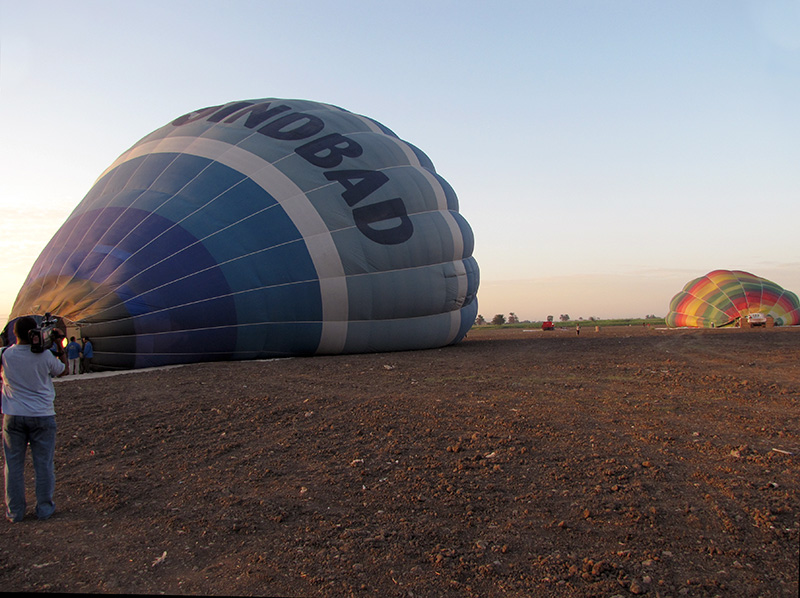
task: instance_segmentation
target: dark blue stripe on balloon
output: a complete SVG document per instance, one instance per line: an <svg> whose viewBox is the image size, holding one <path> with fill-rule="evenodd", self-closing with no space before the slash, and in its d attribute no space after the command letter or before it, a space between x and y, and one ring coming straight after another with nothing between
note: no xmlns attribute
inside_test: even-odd
<svg viewBox="0 0 800 598"><path fill-rule="evenodd" d="M451 344L459 342L463 339L474 324L478 311L478 306L477 301L474 301L464 306L460 311L461 320L459 330L456 337Z"/></svg>
<svg viewBox="0 0 800 598"><path fill-rule="evenodd" d="M312 280L307 282L257 289L236 294L236 301L237 309L241 312L250 314L249 322L279 322L304 321L319 322L322 318L322 311L320 305L320 293L318 281Z"/></svg>
<svg viewBox="0 0 800 598"><path fill-rule="evenodd" d="M434 173L436 172L434 165L428 156L421 150L412 144L407 142L405 142L412 150L414 152L422 167L431 172Z"/></svg>
<svg viewBox="0 0 800 598"><path fill-rule="evenodd" d="M446 199L447 209L453 212L457 212L459 208L458 198L455 192L448 182L435 172L433 174L443 189Z"/></svg>
<svg viewBox="0 0 800 598"><path fill-rule="evenodd" d="M464 259L469 258L472 254L474 250L474 236L471 228L467 222L459 212L451 212L451 215L457 223L461 233L463 245L463 250L460 257Z"/></svg>
<svg viewBox="0 0 800 598"><path fill-rule="evenodd" d="M466 305L474 302L477 306L477 295L480 279L479 268L476 259L470 256L462 261L465 268L467 277L467 290L464 303Z"/></svg>

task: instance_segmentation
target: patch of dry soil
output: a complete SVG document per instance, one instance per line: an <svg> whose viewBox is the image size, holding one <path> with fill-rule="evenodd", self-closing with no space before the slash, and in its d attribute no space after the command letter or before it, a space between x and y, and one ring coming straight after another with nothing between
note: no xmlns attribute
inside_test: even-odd
<svg viewBox="0 0 800 598"><path fill-rule="evenodd" d="M111 376L64 378L58 384L57 515L43 523L30 516L19 524L0 523L0 587L5 591L234 595L339 596L726 596L797 597L800 512L800 329L691 331L624 327L599 330L585 326L579 337L573 331L473 330L461 344L439 350L197 365Z"/></svg>

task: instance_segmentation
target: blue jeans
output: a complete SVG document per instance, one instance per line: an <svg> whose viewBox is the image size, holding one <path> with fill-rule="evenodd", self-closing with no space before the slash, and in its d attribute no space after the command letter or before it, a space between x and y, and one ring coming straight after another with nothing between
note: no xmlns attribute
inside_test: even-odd
<svg viewBox="0 0 800 598"><path fill-rule="evenodd" d="M25 515L26 505L24 470L27 447L30 444L35 476L36 514L39 519L48 519L56 509L53 497L55 486L54 459L56 436L56 425L55 416L36 417L16 416L5 414L3 418L3 445L5 461L5 482L6 516L12 522L21 521Z"/></svg>

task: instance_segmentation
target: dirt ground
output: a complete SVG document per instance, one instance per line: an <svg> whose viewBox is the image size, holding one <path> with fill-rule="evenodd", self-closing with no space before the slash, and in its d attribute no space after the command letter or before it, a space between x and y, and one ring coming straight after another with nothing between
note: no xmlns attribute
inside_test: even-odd
<svg viewBox="0 0 800 598"><path fill-rule="evenodd" d="M28 517L19 524L0 522L0 588L5 591L228 595L339 596L724 596L797 597L800 536L800 328L690 331L625 326L599 330L585 325L579 336L573 331L474 330L457 346L428 351L196 365L107 376L62 378L58 383L57 513L50 521L36 521L30 492Z"/></svg>

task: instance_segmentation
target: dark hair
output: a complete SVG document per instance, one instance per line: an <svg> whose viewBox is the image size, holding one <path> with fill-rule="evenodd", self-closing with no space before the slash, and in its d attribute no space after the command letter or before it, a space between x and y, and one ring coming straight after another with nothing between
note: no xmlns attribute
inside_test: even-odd
<svg viewBox="0 0 800 598"><path fill-rule="evenodd" d="M18 344L30 344L29 332L37 327L36 320L30 316L25 316L18 318L14 325L14 333Z"/></svg>

